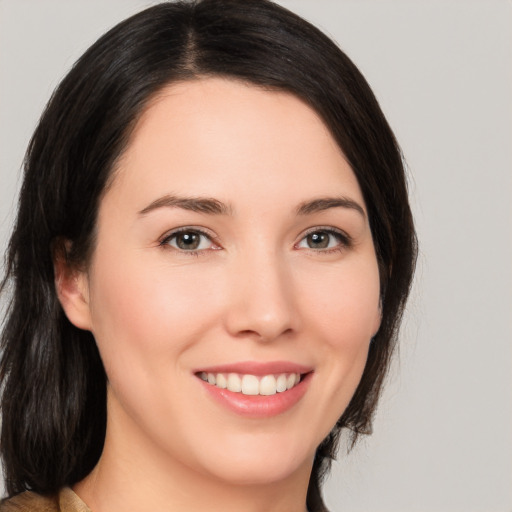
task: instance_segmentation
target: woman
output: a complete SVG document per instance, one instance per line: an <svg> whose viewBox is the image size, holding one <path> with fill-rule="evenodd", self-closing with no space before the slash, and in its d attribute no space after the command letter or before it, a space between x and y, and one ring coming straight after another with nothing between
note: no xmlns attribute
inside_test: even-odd
<svg viewBox="0 0 512 512"><path fill-rule="evenodd" d="M320 487L344 428L353 436L371 431L371 420L391 356L415 263L415 239L400 151L368 85L349 59L322 33L287 10L265 0L206 0L198 2L164 3L143 11L113 28L84 54L54 93L29 146L16 223L9 247L6 281L13 293L2 337L2 451L8 495L0 510L216 510L325 510Z"/></svg>

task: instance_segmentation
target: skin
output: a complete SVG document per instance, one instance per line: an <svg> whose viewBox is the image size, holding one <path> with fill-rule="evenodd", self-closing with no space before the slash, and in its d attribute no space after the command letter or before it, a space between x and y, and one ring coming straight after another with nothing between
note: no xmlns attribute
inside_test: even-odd
<svg viewBox="0 0 512 512"><path fill-rule="evenodd" d="M378 267L363 198L356 177L323 122L312 109L292 95L215 77L171 85L155 97L141 118L116 169L114 181L100 202L96 248L86 271L66 268L57 261L57 289L68 318L76 325L94 333L108 376L108 417L105 449L95 470L73 489L95 512L140 510L235 511L303 511L315 449L347 406L363 373L370 340L380 325ZM270 418L247 418L213 401L194 372L197 368L241 361L290 361L313 369L306 393L291 409ZM224 213L206 213L175 206L157 205L166 197L213 198L226 206ZM188 226L206 232L196 253L178 248L172 230ZM301 205L318 199L343 197L353 202L352 206L334 206L297 213ZM310 231L323 234L329 247L311 246ZM343 232L341 238L328 230Z"/></svg>

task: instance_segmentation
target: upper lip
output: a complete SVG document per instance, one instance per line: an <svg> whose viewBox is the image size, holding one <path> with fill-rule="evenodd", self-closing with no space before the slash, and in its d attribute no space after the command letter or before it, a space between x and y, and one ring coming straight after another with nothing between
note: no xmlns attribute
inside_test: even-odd
<svg viewBox="0 0 512 512"><path fill-rule="evenodd" d="M246 361L238 362L198 368L194 373L199 373L203 372L210 373L229 373L248 374L257 376L261 376L273 374L294 373L304 374L313 371L312 367L288 361L272 361L268 362Z"/></svg>

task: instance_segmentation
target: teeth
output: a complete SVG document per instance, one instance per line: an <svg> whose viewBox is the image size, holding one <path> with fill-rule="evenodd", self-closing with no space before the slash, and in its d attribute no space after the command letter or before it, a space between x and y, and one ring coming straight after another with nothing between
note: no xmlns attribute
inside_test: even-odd
<svg viewBox="0 0 512 512"><path fill-rule="evenodd" d="M261 395L265 396L272 395L283 392L292 388L300 382L300 374L296 373L273 375L267 375L260 377L248 374L242 375L231 373L227 375L220 373L216 374L212 373L200 372L199 377L204 381L223 389L247 395Z"/></svg>
<svg viewBox="0 0 512 512"><path fill-rule="evenodd" d="M284 374L282 374L278 376L276 384L276 388L277 392L282 392L287 390L287 376Z"/></svg>
<svg viewBox="0 0 512 512"><path fill-rule="evenodd" d="M227 381L226 377L222 374L217 374L216 381L215 383L217 387L224 389L227 388Z"/></svg>
<svg viewBox="0 0 512 512"><path fill-rule="evenodd" d="M236 374L232 373L228 375L227 384L227 388L229 391L236 392L241 392L242 390L242 383L240 377Z"/></svg>
<svg viewBox="0 0 512 512"><path fill-rule="evenodd" d="M301 377L295 374L290 374L287 378L287 389L289 389L293 388L296 383L296 376Z"/></svg>
<svg viewBox="0 0 512 512"><path fill-rule="evenodd" d="M259 382L257 377L252 375L244 375L242 379L241 389L243 394L248 395L259 395Z"/></svg>
<svg viewBox="0 0 512 512"><path fill-rule="evenodd" d="M259 394L264 395L271 395L276 394L277 390L277 383L275 377L272 375L268 375L263 377L259 383Z"/></svg>

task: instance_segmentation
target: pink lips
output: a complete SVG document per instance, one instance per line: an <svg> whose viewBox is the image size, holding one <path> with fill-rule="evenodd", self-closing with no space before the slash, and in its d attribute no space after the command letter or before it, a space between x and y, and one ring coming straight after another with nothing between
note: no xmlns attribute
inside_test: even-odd
<svg viewBox="0 0 512 512"><path fill-rule="evenodd" d="M302 376L300 382L286 391L267 396L257 395L246 395L220 388L202 380L198 377L198 382L209 396L220 405L239 415L252 418L267 418L281 414L292 408L303 397L307 390L313 374L312 368L294 363L279 361L264 363L250 361L201 368L194 372L198 376L201 372L217 374L221 373L225 374L234 373L241 375L253 375L257 376L298 373Z"/></svg>

